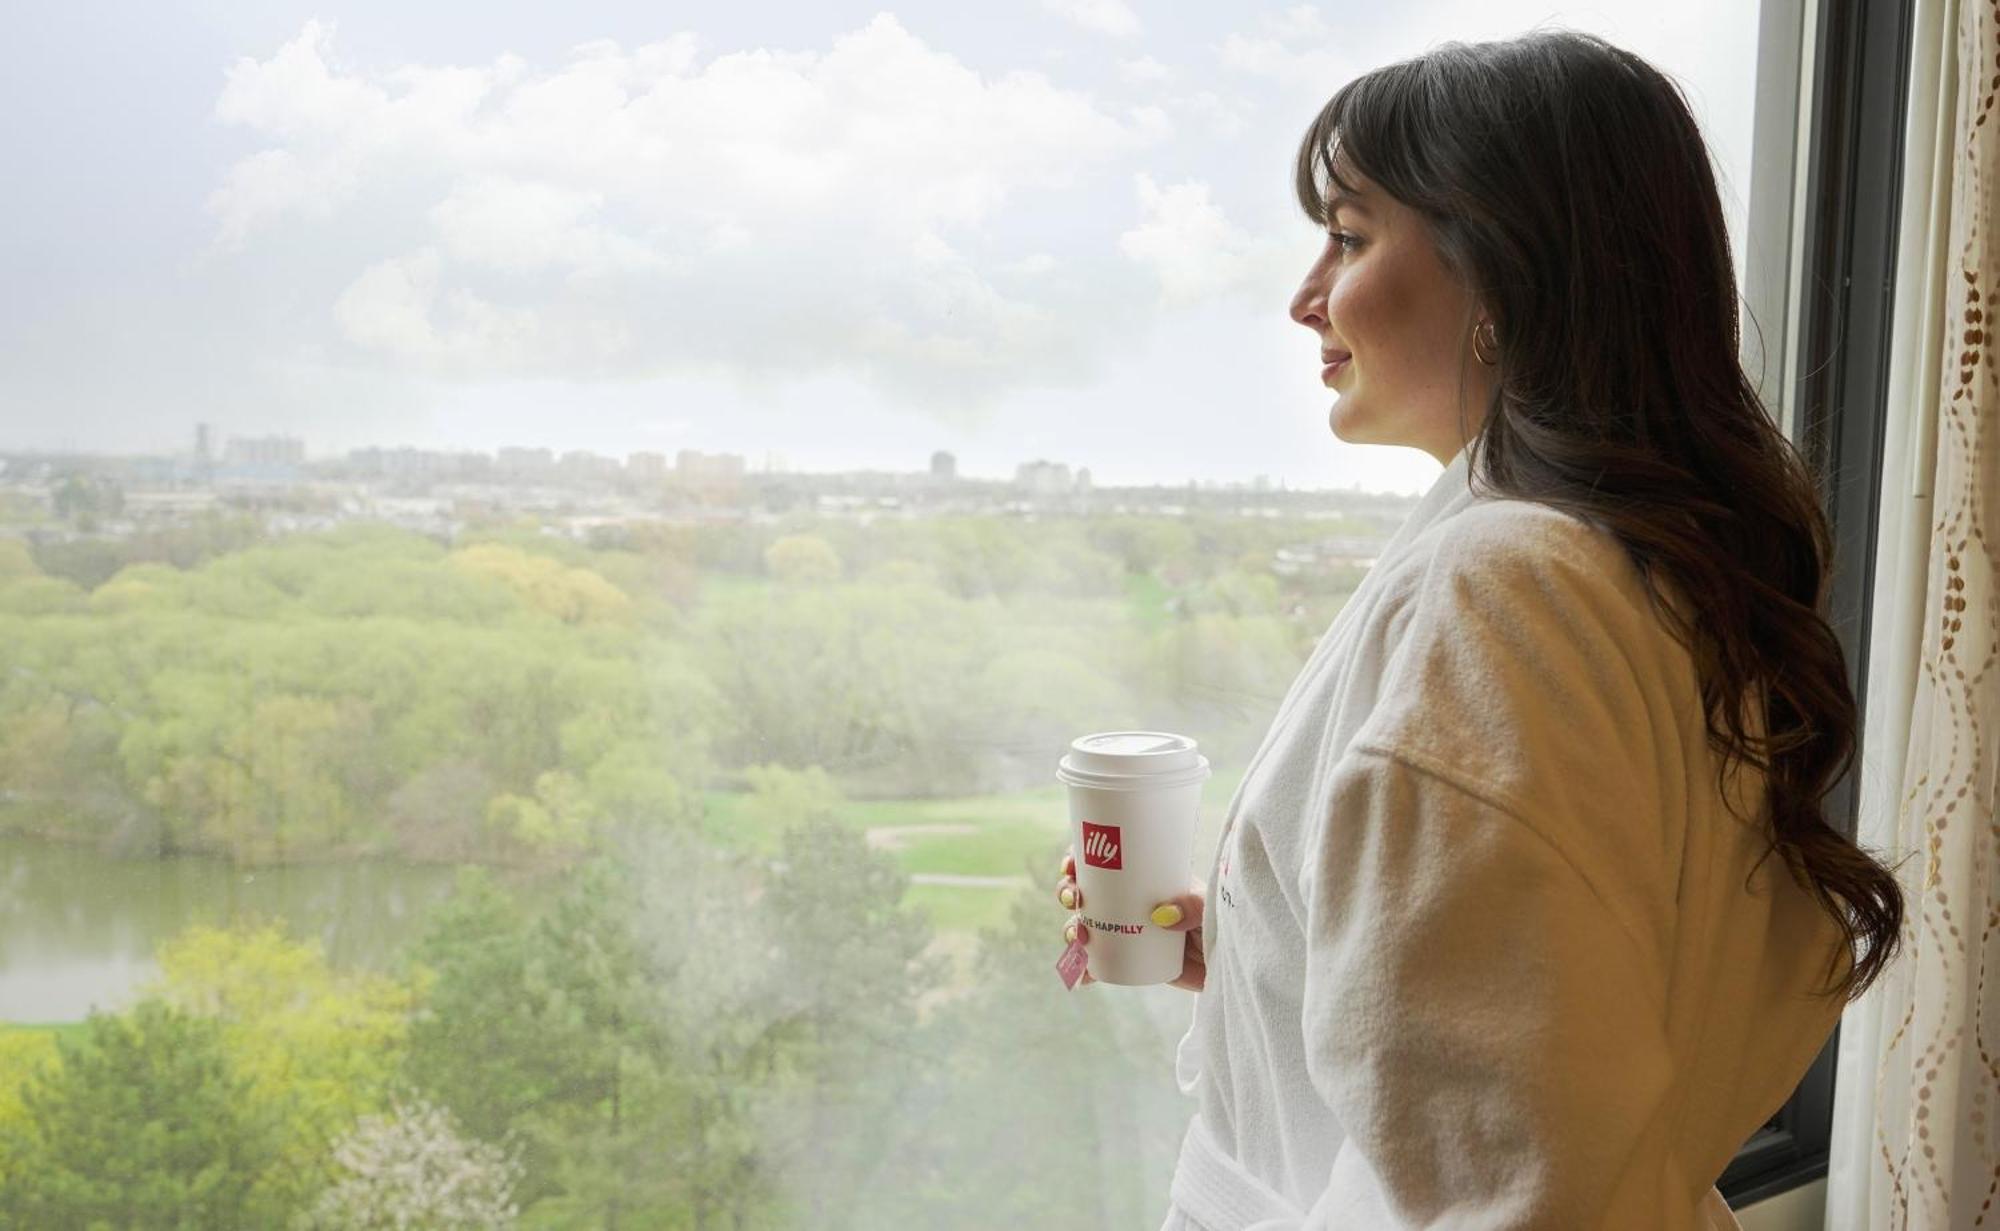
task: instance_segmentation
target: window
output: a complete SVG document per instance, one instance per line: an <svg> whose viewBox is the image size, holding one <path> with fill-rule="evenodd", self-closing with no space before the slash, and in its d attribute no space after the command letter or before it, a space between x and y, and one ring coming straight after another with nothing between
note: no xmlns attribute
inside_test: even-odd
<svg viewBox="0 0 2000 1231"><path fill-rule="evenodd" d="M1794 182L1803 15L1797 3L1217 7L1050 0L1000 16L975 6L290 6L43 7L0 50L12 113L0 421L0 1180L47 1218L125 1220L120 1173L153 1176L205 1225L351 1227L395 1209L462 1226L647 1227L1157 1226L1188 1105L1172 1078L1190 1000L1172 987L1061 996L1055 870L1069 835L1054 763L1076 734L1138 724L1193 733L1212 762L1194 863L1208 864L1225 804L1302 659L1439 467L1424 454L1332 439L1312 348L1284 307L1320 240L1290 200L1291 147L1316 107L1346 76L1450 38L1506 37L1544 21L1602 33L1679 77L1714 149L1746 303L1745 361L1777 406L1816 309L1792 293L1807 253ZM132 1091L178 1111L164 1140L132 1131ZM184 1157L234 1159L222 1182L193 1187Z"/></svg>

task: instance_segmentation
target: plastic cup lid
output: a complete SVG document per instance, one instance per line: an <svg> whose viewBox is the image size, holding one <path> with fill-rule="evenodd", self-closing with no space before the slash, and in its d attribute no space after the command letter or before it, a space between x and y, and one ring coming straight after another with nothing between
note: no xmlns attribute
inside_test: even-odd
<svg viewBox="0 0 2000 1231"><path fill-rule="evenodd" d="M1210 774L1208 760L1198 752L1195 739L1173 733L1153 731L1117 731L1097 733L1076 738L1059 765L1057 777L1066 783L1112 789L1133 789L1177 786L1206 779Z"/></svg>

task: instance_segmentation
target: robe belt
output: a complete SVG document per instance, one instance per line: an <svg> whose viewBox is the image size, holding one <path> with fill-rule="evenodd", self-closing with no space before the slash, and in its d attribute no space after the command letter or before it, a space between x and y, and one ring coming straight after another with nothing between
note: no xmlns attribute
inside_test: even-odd
<svg viewBox="0 0 2000 1231"><path fill-rule="evenodd" d="M1170 1202L1205 1231L1260 1231L1301 1226L1307 1216L1294 1203L1248 1172L1236 1159L1221 1149L1198 1112L1190 1119L1170 1186ZM1352 1189L1356 1199L1351 1213L1367 1217L1368 1226L1395 1226L1372 1186L1361 1186L1356 1177L1345 1174L1359 1159L1344 1157L1336 1161L1334 1183ZM1696 1210L1697 1225L1708 1231L1741 1231L1741 1226L1717 1187L1710 1187Z"/></svg>
<svg viewBox="0 0 2000 1231"><path fill-rule="evenodd" d="M1304 1213L1283 1196L1249 1173L1240 1163L1221 1149L1197 1112L1188 1125L1170 1187L1170 1200L1206 1231L1247 1231L1255 1224L1272 1221L1293 1226L1303 1222Z"/></svg>

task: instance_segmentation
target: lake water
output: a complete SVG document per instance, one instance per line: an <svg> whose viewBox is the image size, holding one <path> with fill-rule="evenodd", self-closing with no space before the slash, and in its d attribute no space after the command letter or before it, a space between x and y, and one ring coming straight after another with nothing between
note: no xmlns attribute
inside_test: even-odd
<svg viewBox="0 0 2000 1231"><path fill-rule="evenodd" d="M0 836L0 1022L63 1022L84 1020L91 1008L122 1010L158 971L153 959L157 946L195 922L219 925L283 918L293 940L316 937L334 966L386 970L399 949L419 935L428 907L448 895L456 872L453 867L382 860L245 869L220 860L185 856L161 860L116 859L79 847L23 837Z"/></svg>

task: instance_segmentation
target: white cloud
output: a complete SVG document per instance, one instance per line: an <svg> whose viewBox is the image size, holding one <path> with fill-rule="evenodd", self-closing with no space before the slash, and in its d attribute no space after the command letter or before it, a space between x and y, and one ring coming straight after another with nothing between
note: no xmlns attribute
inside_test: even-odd
<svg viewBox="0 0 2000 1231"><path fill-rule="evenodd" d="M1045 274L1055 269L1059 265L1054 256L1046 252L1035 252L1004 267L1004 272L1029 277Z"/></svg>
<svg viewBox="0 0 2000 1231"><path fill-rule="evenodd" d="M394 258L372 265L348 288L335 305L335 315L347 337L361 345L408 358L431 359L441 351L441 343L428 318L437 295L439 260L435 249L425 249L407 258Z"/></svg>
<svg viewBox="0 0 2000 1231"><path fill-rule="evenodd" d="M326 219L352 195L358 178L346 159L336 156L304 160L285 148L266 149L239 161L226 172L223 183L210 197L209 208L220 219L217 246L230 250L240 249L247 233L264 218L294 213L309 219Z"/></svg>
<svg viewBox="0 0 2000 1231"><path fill-rule="evenodd" d="M1116 37L1131 37L1140 31L1140 22L1136 13L1122 0L1043 0L1044 8L1084 29Z"/></svg>
<svg viewBox="0 0 2000 1231"><path fill-rule="evenodd" d="M567 356L572 360L587 359L593 337L600 348L617 342L615 327L584 330L585 337L543 321L533 308L497 306L466 289L441 287L442 262L437 248L425 247L410 255L380 262L365 270L335 302L334 315L344 335L355 344L438 371L465 372L490 367L492 357L539 345L546 349L558 344L584 353Z"/></svg>
<svg viewBox="0 0 2000 1231"><path fill-rule="evenodd" d="M1255 297L1269 297L1283 287L1289 261L1294 254L1271 238L1253 237L1230 222L1221 207L1212 201L1207 183L1191 180L1161 188L1149 174L1141 173L1134 177L1143 221L1120 236L1119 247L1130 259L1151 270L1157 279L1163 301L1172 307L1243 292Z"/></svg>
<svg viewBox="0 0 2000 1231"><path fill-rule="evenodd" d="M1121 80L1129 84L1143 85L1166 81L1172 74L1172 70L1150 55L1142 55L1137 57L1122 59L1118 62L1117 71Z"/></svg>
<svg viewBox="0 0 2000 1231"><path fill-rule="evenodd" d="M1291 40L1326 39L1333 33L1316 7L1302 4L1294 6L1269 17L1264 26L1273 37Z"/></svg>
<svg viewBox="0 0 2000 1231"><path fill-rule="evenodd" d="M1273 80L1286 88L1321 96L1329 96L1345 81L1372 66L1358 61L1343 51L1329 46L1303 45L1281 36L1229 34L1219 46L1220 60L1226 68Z"/></svg>
<svg viewBox="0 0 2000 1231"><path fill-rule="evenodd" d="M596 217L605 199L601 191L580 192L538 181L491 175L460 181L427 215L448 253L456 260L487 269L520 272L554 269L586 274L649 270L672 274L679 264L650 245L598 223ZM719 242L727 244L732 236L725 229Z"/></svg>
<svg viewBox="0 0 2000 1231"><path fill-rule="evenodd" d="M1325 100L1347 81L1367 71L1441 41L1495 36L1514 22L1514 14L1540 0L1429 0L1419 19L1396 7L1342 11L1337 30L1314 4L1301 4L1259 16L1251 31L1228 34L1215 48L1223 68L1270 81L1307 99ZM1495 29L1494 36L1474 32Z"/></svg>
<svg viewBox="0 0 2000 1231"><path fill-rule="evenodd" d="M1249 125L1246 105L1235 99L1224 99L1213 91L1203 90L1175 101L1176 106L1199 119L1210 132L1225 139L1241 135Z"/></svg>
<svg viewBox="0 0 2000 1231"><path fill-rule="evenodd" d="M511 55L484 67L414 66L373 73L338 62L331 27L312 22L267 60L242 59L229 71L215 114L267 143L225 173L208 202L223 249L342 242L365 254L331 312L341 338L376 362L449 376L642 377L674 370L731 371L758 381L845 368L910 397L980 399L1011 385L1042 383L1080 369L1104 331L1106 287L1088 285L1087 258L1110 259L1116 224L1069 237L1080 249L1051 256L1045 235L1009 248L1001 239L1016 208L1076 193L1172 134L1168 113L1151 105L1116 113L1032 70L984 74L921 42L886 12L820 51L754 49L706 57L692 33L631 49L606 41L580 45L556 68L534 69Z"/></svg>

